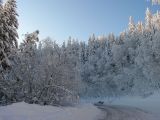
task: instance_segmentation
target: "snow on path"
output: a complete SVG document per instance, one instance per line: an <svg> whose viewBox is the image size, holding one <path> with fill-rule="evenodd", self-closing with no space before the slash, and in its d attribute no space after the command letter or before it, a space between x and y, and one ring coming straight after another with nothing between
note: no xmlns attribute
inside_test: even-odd
<svg viewBox="0 0 160 120"><path fill-rule="evenodd" d="M138 108L131 107L125 106L109 105L99 105L101 106L96 106L107 114L105 115L104 119L100 119L103 120L160 120L160 118L159 118L155 116L150 113L144 111Z"/></svg>
<svg viewBox="0 0 160 120"><path fill-rule="evenodd" d="M159 107L157 107L154 110L155 106L160 106L158 103L159 103L159 97L156 95L141 101L142 100L138 99L133 100L124 98L122 101L122 99L109 105L99 105L95 106L91 104L81 104L77 106L73 107L61 107L45 106L41 106L32 104L28 104L23 102L10 105L2 107L0 107L0 120L160 120L160 117L157 117L152 114L147 110L155 111L160 114ZM113 105L116 104L117 102L117 105Z"/></svg>
<svg viewBox="0 0 160 120"><path fill-rule="evenodd" d="M10 105L2 107L0 107L0 120L98 120L102 119L103 114L104 115L102 111L96 107L90 104L73 107L61 107L45 106L33 105L22 102L21 103L17 103Z"/></svg>
<svg viewBox="0 0 160 120"><path fill-rule="evenodd" d="M137 96L138 97L126 97L119 99L116 100L111 103L110 105L114 105L129 106L139 108L143 110L148 111L148 112L153 114L154 116L158 116L159 118L158 120L160 120L160 95L160 91L155 92L153 95L152 95L146 98L142 98Z"/></svg>

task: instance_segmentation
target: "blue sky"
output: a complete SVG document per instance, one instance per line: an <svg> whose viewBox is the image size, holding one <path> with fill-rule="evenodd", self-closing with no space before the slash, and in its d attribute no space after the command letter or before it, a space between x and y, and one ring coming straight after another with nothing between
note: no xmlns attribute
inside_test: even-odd
<svg viewBox="0 0 160 120"><path fill-rule="evenodd" d="M62 41L67 40L70 35L74 38L77 38L84 41L88 40L89 36L94 33L97 35L108 34L112 32L117 35L126 28L128 24L128 20L129 16L133 16L136 23L139 20L144 20L145 11L148 6L154 13L160 6L152 6L148 0L17 0L18 4L19 24L19 31L20 42L22 38L22 34L24 34L27 32L31 32L38 29L40 30L40 39L43 39L49 36L53 39L57 41L58 43L62 43Z"/></svg>

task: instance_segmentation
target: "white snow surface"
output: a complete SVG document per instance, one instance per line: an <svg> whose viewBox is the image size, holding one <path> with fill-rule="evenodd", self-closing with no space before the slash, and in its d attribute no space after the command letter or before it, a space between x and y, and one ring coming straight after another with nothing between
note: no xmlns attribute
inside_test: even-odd
<svg viewBox="0 0 160 120"><path fill-rule="evenodd" d="M10 105L2 107L0 107L0 120L97 120L102 118L103 116L103 112L94 106L90 104L73 107L61 107L45 106L41 106L32 104L28 104L23 102L19 103L17 103Z"/></svg>
<svg viewBox="0 0 160 120"><path fill-rule="evenodd" d="M160 120L160 91L157 91L152 95L148 97L144 98L143 98L139 96L129 96L118 98L111 98L107 99L103 98L81 100L82 103L87 103L92 102L94 103L98 101L104 101L104 105L102 105L102 107L106 113L107 114L105 119L103 120ZM125 119L124 117L125 115Z"/></svg>
<svg viewBox="0 0 160 120"><path fill-rule="evenodd" d="M112 105L108 106L110 105L102 105L104 106L99 106L106 114L103 120L159 120L159 117L156 116L148 112L146 112L138 108L125 106Z"/></svg>
<svg viewBox="0 0 160 120"><path fill-rule="evenodd" d="M107 103L107 101L105 101L105 105L101 105L101 110L99 109L95 106L93 104L85 103L84 102L76 106L72 107L62 107L46 106L42 106L33 104L29 104L22 102L18 103L14 103L14 104L2 107L0 107L0 120L160 120L160 95L159 93L155 93L155 94L147 98L143 99L140 97L126 97L119 99L116 100L111 103Z"/></svg>
<svg viewBox="0 0 160 120"><path fill-rule="evenodd" d="M159 120L160 120L160 91L158 91L156 92L152 95L146 98L138 97L126 97L118 99L117 99L110 104L112 105L127 105L127 106L139 108L143 110L159 116Z"/></svg>

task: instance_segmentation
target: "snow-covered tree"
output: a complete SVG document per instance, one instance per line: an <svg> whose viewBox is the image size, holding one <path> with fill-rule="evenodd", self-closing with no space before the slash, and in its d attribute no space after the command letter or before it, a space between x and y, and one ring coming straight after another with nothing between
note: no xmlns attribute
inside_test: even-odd
<svg viewBox="0 0 160 120"><path fill-rule="evenodd" d="M18 15L16 10L17 6L16 4L16 0L7 0L4 5L4 10L3 8L4 16L6 18L4 18L6 22L6 31L5 31L7 35L7 38L10 43L11 44L15 47L17 48L18 47L18 43L17 41L18 35L17 31L18 27L18 21L17 17Z"/></svg>
<svg viewBox="0 0 160 120"><path fill-rule="evenodd" d="M152 4L157 5L155 4L160 4L160 0L151 0L152 2Z"/></svg>
<svg viewBox="0 0 160 120"><path fill-rule="evenodd" d="M1 26L1 30L0 33L1 31L0 37L1 41L0 45L1 43L1 53L0 51L1 57L0 62L3 68L6 69L7 66L10 66L9 57L12 54L10 53L16 50L14 49L18 47L17 40L18 36L17 31L18 25L16 9L16 1L12 0L8 0L3 6L1 2L0 5L1 3L0 7L1 11L0 14L1 24L0 22Z"/></svg>
<svg viewBox="0 0 160 120"><path fill-rule="evenodd" d="M115 40L115 35L112 33L111 32L108 36L108 40L112 45L114 43L116 39Z"/></svg>
<svg viewBox="0 0 160 120"><path fill-rule="evenodd" d="M129 17L129 21L128 28L130 33L133 33L135 30L135 26L132 16Z"/></svg>
<svg viewBox="0 0 160 120"><path fill-rule="evenodd" d="M23 42L20 46L20 51L18 53L18 57L19 59L17 64L18 64L15 68L16 75L19 76L20 80L21 82L22 80L22 87L23 87L22 91L24 98L22 98L28 102L32 101L33 97L34 96L36 95L36 91L35 88L38 88L38 83L37 85L34 83L38 82L36 76L36 72L42 72L39 70L39 66L40 68L38 61L39 63L39 58L37 50L36 41L37 43L38 35L39 31L38 30L34 32L29 34L25 34L25 38Z"/></svg>
<svg viewBox="0 0 160 120"><path fill-rule="evenodd" d="M16 52L18 46L17 41L18 34L17 36L17 34L18 22L16 18L17 17L16 10L16 3L14 0L12 3L8 1L6 1L6 3L2 5L2 3L0 0L0 101L3 100L2 104L7 104L11 102L16 101L15 89L15 81L10 75L11 69L7 69L13 67L14 63L15 52Z"/></svg>
<svg viewBox="0 0 160 120"><path fill-rule="evenodd" d="M153 14L153 16L152 20L154 29L159 30L160 30L160 12L158 10L156 14Z"/></svg>
<svg viewBox="0 0 160 120"><path fill-rule="evenodd" d="M142 21L139 21L137 25L136 24L136 28L139 33L143 33L144 27Z"/></svg>
<svg viewBox="0 0 160 120"><path fill-rule="evenodd" d="M149 31L153 30L152 29L152 14L149 9L148 7L146 11L145 22L145 29Z"/></svg>

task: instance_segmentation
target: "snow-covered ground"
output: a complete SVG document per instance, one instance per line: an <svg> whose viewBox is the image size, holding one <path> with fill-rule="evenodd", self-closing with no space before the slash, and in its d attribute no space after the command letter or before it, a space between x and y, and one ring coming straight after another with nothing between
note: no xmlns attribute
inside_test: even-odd
<svg viewBox="0 0 160 120"><path fill-rule="evenodd" d="M137 96L130 96L119 98L112 98L108 99L102 98L81 100L81 103L87 103L91 102L93 103L99 101L104 101L105 106L102 106L107 113L105 113L109 115L111 113L113 118L113 120L118 120L125 115L126 117L127 118L122 120L129 120L132 118L129 118L131 116L135 116L135 117L139 116L139 117L132 120L160 120L160 91L157 92L156 92L152 95L146 98L144 98ZM137 116L134 114L135 112L137 115ZM142 116L143 116L145 117L143 118ZM139 114L143 114L141 115ZM112 116L108 116L110 117ZM128 118L127 117L128 115Z"/></svg>
<svg viewBox="0 0 160 120"><path fill-rule="evenodd" d="M152 95L146 98L138 97L133 96L135 97L128 96L130 97L125 97L118 99L113 100L112 102L108 102L104 100L106 105L107 106L103 106L105 109L105 111L108 111L108 115L110 113L112 113L113 116L108 116L112 119L109 120L119 120L118 118L123 118L122 119L125 120L156 120L160 120L160 91L156 92ZM126 118L124 119L123 117L125 116ZM114 112L114 116L113 114ZM117 115L118 117L117 119Z"/></svg>
<svg viewBox="0 0 160 120"><path fill-rule="evenodd" d="M140 97L127 97L119 99L116 100L111 103L104 103L107 105L103 105L99 107L101 108L99 109L95 106L92 104L84 103L84 100L81 104L74 107L63 107L43 106L37 105L24 103L24 102L14 104L2 107L0 107L0 120L160 120L160 94L158 93L157 93L147 98L143 99Z"/></svg>
<svg viewBox="0 0 160 120"><path fill-rule="evenodd" d="M0 107L0 120L98 120L102 118L103 117L103 113L96 107L90 104L73 107L61 107L45 106L33 105L22 102L20 103L16 103L8 106Z"/></svg>
<svg viewBox="0 0 160 120"><path fill-rule="evenodd" d="M112 105L124 105L136 107L141 109L147 111L156 115L159 115L160 116L160 91L157 92L150 96L146 98L136 97L126 97L114 100L111 104ZM159 120L160 120L160 118L159 116Z"/></svg>
<svg viewBox="0 0 160 120"><path fill-rule="evenodd" d="M103 106L98 106L101 110L105 112L105 116L103 120L159 120L159 117L156 116L150 113L145 111L138 108L126 106L114 105L101 105Z"/></svg>

